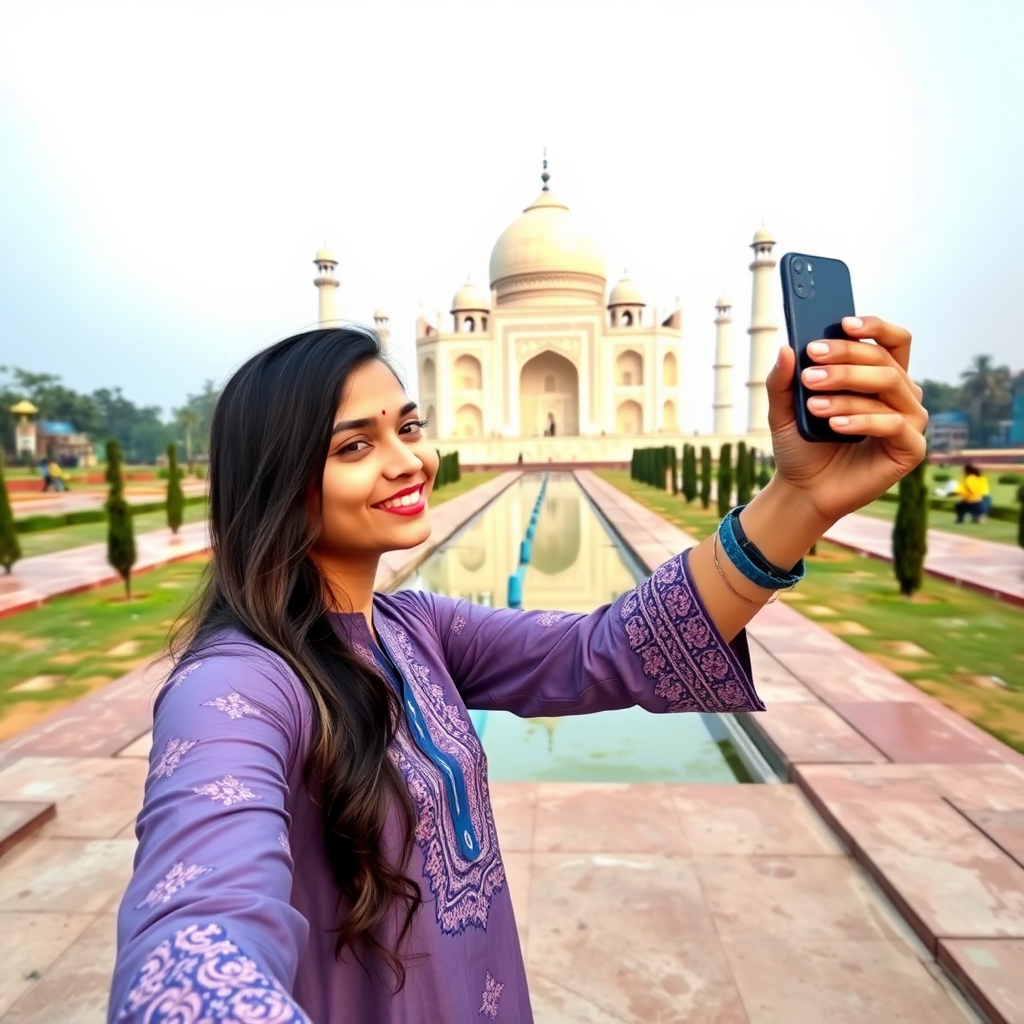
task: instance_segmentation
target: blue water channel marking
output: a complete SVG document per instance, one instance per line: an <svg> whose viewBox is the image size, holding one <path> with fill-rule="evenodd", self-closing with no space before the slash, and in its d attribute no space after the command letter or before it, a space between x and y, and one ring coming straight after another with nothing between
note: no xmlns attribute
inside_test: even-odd
<svg viewBox="0 0 1024 1024"><path fill-rule="evenodd" d="M542 480L539 492L532 511L529 524L526 529L524 538L520 544L519 563L515 571L510 576L508 581L507 604L509 608L522 608L523 582L526 568L531 559L533 542L536 530L537 523L546 492L549 474L545 473Z"/></svg>

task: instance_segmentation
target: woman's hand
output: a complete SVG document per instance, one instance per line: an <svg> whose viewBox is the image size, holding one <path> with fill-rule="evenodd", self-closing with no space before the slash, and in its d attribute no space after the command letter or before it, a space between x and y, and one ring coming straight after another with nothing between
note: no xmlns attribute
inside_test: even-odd
<svg viewBox="0 0 1024 1024"><path fill-rule="evenodd" d="M803 382L810 392L847 391L853 394L812 396L807 400L810 414L826 418L837 433L867 436L859 444L809 442L800 437L796 423L792 383L795 369L795 353L788 346L782 349L767 381L770 426L777 469L775 483L783 485L828 525L880 496L920 463L927 453L924 432L929 416L921 404L922 390L908 375L911 335L904 329L873 317L843 319L843 328L852 338L876 341L874 345L857 340L831 340L812 343L807 349L814 365L803 371Z"/></svg>

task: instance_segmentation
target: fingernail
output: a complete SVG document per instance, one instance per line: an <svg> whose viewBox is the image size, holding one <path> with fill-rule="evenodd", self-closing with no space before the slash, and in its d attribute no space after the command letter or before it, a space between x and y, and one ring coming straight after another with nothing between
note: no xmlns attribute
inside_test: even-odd
<svg viewBox="0 0 1024 1024"><path fill-rule="evenodd" d="M830 404L830 399L823 397L816 397L808 399L808 406L813 409L822 410L827 409Z"/></svg>
<svg viewBox="0 0 1024 1024"><path fill-rule="evenodd" d="M843 318L843 326L848 329L859 329L863 327L863 321L860 317L851 316Z"/></svg>
<svg viewBox="0 0 1024 1024"><path fill-rule="evenodd" d="M828 375L827 369L819 368L809 368L804 371L803 378L805 382L817 382L825 380Z"/></svg>
<svg viewBox="0 0 1024 1024"><path fill-rule="evenodd" d="M777 354L776 363L776 367L780 367L783 357L784 347L780 347Z"/></svg>
<svg viewBox="0 0 1024 1024"><path fill-rule="evenodd" d="M812 355L818 356L827 355L831 348L827 342L819 341L808 343L806 351Z"/></svg>
<svg viewBox="0 0 1024 1024"><path fill-rule="evenodd" d="M846 416L837 416L830 418L829 422L834 427L844 427L850 425L850 417Z"/></svg>

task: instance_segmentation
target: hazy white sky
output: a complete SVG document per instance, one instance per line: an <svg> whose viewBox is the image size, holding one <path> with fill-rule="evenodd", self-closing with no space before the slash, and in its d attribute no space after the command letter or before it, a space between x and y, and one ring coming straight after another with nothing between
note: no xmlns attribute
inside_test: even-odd
<svg viewBox="0 0 1024 1024"><path fill-rule="evenodd" d="M313 252L327 238L339 257L341 315L367 321L378 304L389 308L398 358L411 369L416 312L444 310L467 273L484 286L492 242L538 193L541 150L548 146L553 191L603 244L612 283L625 265L655 305L683 301L691 427L709 426L714 303L722 289L733 299L737 402L742 402L750 297L749 242L763 220L787 249L845 258L852 269L859 308L908 325L916 333L915 374L954 381L974 353L987 352L1018 370L1024 363L1019 311L1024 291L1024 5L1017 0L846 0L686 0L646 2L425 2L70 3L0 0L0 362L59 373L75 389L120 385L133 401L172 407L209 378L221 379L250 352L316 321Z"/></svg>

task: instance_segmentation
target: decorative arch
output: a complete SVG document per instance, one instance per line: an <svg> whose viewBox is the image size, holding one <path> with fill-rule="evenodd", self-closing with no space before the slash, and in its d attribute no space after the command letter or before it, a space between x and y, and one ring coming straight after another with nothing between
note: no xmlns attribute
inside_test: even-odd
<svg viewBox="0 0 1024 1024"><path fill-rule="evenodd" d="M637 352L633 350L626 350L618 355L615 362L615 380L616 386L634 386L643 384L643 357Z"/></svg>
<svg viewBox="0 0 1024 1024"><path fill-rule="evenodd" d="M456 359L453 368L453 382L454 390L482 390L482 369L480 361L473 356L464 354Z"/></svg>
<svg viewBox="0 0 1024 1024"><path fill-rule="evenodd" d="M520 373L519 390L520 433L522 437L550 435L553 427L555 436L575 436L579 434L579 376L576 366L564 356L551 351L543 351L524 364Z"/></svg>
<svg viewBox="0 0 1024 1024"><path fill-rule="evenodd" d="M456 411L455 426L455 435L462 437L481 437L483 433L483 417L481 409L476 405L467 402Z"/></svg>
<svg viewBox="0 0 1024 1024"><path fill-rule="evenodd" d="M638 402L631 400L620 402L616 410L616 430L619 435L637 435L642 433L643 423L643 410Z"/></svg>
<svg viewBox="0 0 1024 1024"><path fill-rule="evenodd" d="M426 436L432 439L438 437L437 429L435 407L430 403L426 408L425 416L424 417L427 423L426 431Z"/></svg>
<svg viewBox="0 0 1024 1024"><path fill-rule="evenodd" d="M674 387L678 386L678 366L676 357L671 351L664 355L662 366L662 382L665 387Z"/></svg>
<svg viewBox="0 0 1024 1024"><path fill-rule="evenodd" d="M434 361L430 356L424 359L421 367L420 378L421 391L425 395L436 396L436 365Z"/></svg>
<svg viewBox="0 0 1024 1024"><path fill-rule="evenodd" d="M674 401L670 400L666 400L663 405L662 410L662 430L669 432L677 432L678 429L676 407Z"/></svg>

